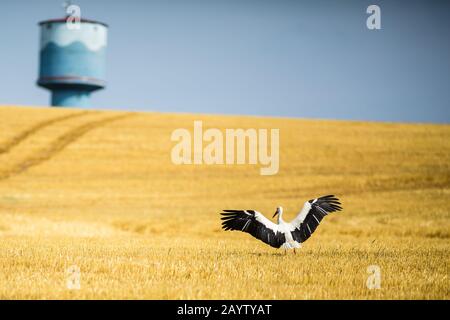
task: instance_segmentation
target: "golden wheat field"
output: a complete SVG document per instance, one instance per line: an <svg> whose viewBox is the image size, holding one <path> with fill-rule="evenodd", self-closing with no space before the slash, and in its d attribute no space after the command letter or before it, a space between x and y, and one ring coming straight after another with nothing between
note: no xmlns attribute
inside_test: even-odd
<svg viewBox="0 0 450 320"><path fill-rule="evenodd" d="M251 117L98 111L0 106L0 299L379 299L449 299L450 214L450 125L400 124ZM194 120L202 120L204 127L227 128L280 128L280 172L273 176L260 176L258 165L174 165L169 155L174 144L169 138L175 128L192 128ZM286 219L293 218L306 200L325 194L335 194L342 200L344 211L327 216L314 234L295 255L274 249L244 233L221 231L219 214L222 209L255 209L271 217L275 207L283 205ZM369 290L366 284L370 265L380 266L382 288ZM67 287L68 270L72 265L79 268L80 289L76 290Z"/></svg>

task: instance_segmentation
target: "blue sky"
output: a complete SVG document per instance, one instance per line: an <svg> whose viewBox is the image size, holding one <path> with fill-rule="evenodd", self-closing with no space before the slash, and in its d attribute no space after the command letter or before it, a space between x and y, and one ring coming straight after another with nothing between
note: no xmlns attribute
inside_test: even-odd
<svg viewBox="0 0 450 320"><path fill-rule="evenodd" d="M161 0L145 1L79 0L73 2L81 7L82 17L104 21L110 25L107 54L107 89L93 94L93 108L227 114L267 115L289 117L389 121L450 123L450 1L374 1L357 0L325 1L321 0L299 1L275 0ZM0 64L0 104L45 105L49 104L49 92L37 87L39 36L38 21L63 16L62 0L2 0L0 5L2 13ZM366 9L371 3L381 6L381 30L371 31L366 28Z"/></svg>

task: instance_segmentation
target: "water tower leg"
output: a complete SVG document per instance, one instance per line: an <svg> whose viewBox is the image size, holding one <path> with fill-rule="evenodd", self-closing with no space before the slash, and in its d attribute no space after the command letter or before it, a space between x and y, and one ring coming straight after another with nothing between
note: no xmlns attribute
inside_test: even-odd
<svg viewBox="0 0 450 320"><path fill-rule="evenodd" d="M67 106L72 107L89 107L90 103L90 91L82 90L64 89L52 90L51 101L51 106L59 106L63 107Z"/></svg>

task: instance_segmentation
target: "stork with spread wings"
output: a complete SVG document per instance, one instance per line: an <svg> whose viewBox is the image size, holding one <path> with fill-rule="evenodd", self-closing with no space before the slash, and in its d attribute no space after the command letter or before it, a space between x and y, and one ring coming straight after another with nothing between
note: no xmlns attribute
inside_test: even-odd
<svg viewBox="0 0 450 320"><path fill-rule="evenodd" d="M299 248L312 234L316 229L324 217L330 213L342 210L341 204L338 199L333 195L329 195L307 201L295 219L290 222L286 222L282 218L283 211L282 207L278 207L273 217L278 216L278 220L276 224L259 212L254 210L223 210L222 214L222 228L225 230L237 230L248 233L258 239L275 248L294 249Z"/></svg>

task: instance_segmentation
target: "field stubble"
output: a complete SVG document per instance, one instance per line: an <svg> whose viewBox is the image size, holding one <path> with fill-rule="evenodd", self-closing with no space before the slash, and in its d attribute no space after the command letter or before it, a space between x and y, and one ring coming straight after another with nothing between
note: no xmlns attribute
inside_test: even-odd
<svg viewBox="0 0 450 320"><path fill-rule="evenodd" d="M450 126L443 125L395 124L270 118L81 111L73 109L50 109L0 106L0 298L13 299L131 298L192 299L196 298L279 299L449 299L450 175ZM170 133L177 128L192 128L193 120L202 120L205 126L220 128L280 128L280 174L273 176L259 176L259 166L175 166L170 159ZM286 218L293 218L306 199L330 193L335 194L343 201L344 211L327 217L297 255L275 250L243 233L221 232L218 212L226 208L252 208L271 216L276 206L284 206ZM369 265L380 266L382 288L369 290L366 285ZM80 268L80 290L67 289L67 268L74 265Z"/></svg>

